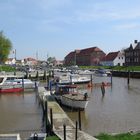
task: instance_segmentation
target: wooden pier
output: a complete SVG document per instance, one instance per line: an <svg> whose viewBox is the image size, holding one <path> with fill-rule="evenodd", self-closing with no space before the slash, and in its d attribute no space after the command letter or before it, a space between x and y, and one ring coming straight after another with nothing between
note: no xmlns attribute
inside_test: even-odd
<svg viewBox="0 0 140 140"><path fill-rule="evenodd" d="M56 101L51 101L47 100L47 109L49 122L53 121L53 125L52 128L54 133L62 140L97 140L97 139L90 135L78 129L76 129L77 126L75 125L63 110ZM43 87L39 87L38 90L39 95L40 99L44 99L44 100L50 96L50 92L47 92ZM51 117L52 114L52 119Z"/></svg>

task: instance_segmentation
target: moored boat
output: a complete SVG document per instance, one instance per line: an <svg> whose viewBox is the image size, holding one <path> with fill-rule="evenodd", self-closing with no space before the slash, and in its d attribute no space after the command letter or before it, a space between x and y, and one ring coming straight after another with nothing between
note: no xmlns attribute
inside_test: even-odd
<svg viewBox="0 0 140 140"><path fill-rule="evenodd" d="M5 86L0 86L0 93L11 93L22 92L24 89L20 86L21 87L16 87L13 85L9 85Z"/></svg>
<svg viewBox="0 0 140 140"><path fill-rule="evenodd" d="M0 78L0 93L7 93L16 92L20 92L24 90L25 89L33 88L35 87L35 83L30 80L31 79L26 79L20 78L14 75L1 75Z"/></svg>
<svg viewBox="0 0 140 140"><path fill-rule="evenodd" d="M91 79L85 76L81 76L77 74L73 74L75 75L70 75L62 76L58 77L57 83L62 84L60 85L71 84L84 84L92 82L91 81Z"/></svg>
<svg viewBox="0 0 140 140"><path fill-rule="evenodd" d="M35 86L35 82L31 81L30 79L26 79L19 77L18 77L14 75L1 75L0 78L0 87L3 86L9 85L20 86L24 88L34 88ZM37 81L36 84L38 84Z"/></svg>
<svg viewBox="0 0 140 140"><path fill-rule="evenodd" d="M85 93L83 94L76 91L77 87L76 85L57 85L56 90L53 95L55 96L56 100L62 104L63 105L67 106L71 108L84 110L86 107L88 103L88 97L87 93Z"/></svg>

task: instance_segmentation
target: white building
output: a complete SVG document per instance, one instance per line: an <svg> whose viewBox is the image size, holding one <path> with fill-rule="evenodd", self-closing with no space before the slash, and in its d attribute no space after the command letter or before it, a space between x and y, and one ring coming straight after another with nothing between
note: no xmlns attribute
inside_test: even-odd
<svg viewBox="0 0 140 140"><path fill-rule="evenodd" d="M123 50L122 52L120 51L116 52L111 52L104 57L100 62L101 65L106 66L123 66L125 62L125 56Z"/></svg>
<svg viewBox="0 0 140 140"><path fill-rule="evenodd" d="M16 63L16 62L15 58L8 58L6 62L5 60L5 64L10 65L15 65Z"/></svg>

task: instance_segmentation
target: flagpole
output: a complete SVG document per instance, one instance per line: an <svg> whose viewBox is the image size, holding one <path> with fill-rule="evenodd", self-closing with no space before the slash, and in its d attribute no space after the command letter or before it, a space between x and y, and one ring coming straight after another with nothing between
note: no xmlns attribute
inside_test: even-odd
<svg viewBox="0 0 140 140"><path fill-rule="evenodd" d="M16 48L15 50L15 61L16 59Z"/></svg>

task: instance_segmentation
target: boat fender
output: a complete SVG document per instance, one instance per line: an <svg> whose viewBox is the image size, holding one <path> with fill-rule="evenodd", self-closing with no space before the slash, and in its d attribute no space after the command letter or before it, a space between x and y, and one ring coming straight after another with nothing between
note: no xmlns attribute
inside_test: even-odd
<svg viewBox="0 0 140 140"><path fill-rule="evenodd" d="M90 88L94 85L91 83L90 83L88 84L88 88Z"/></svg>

